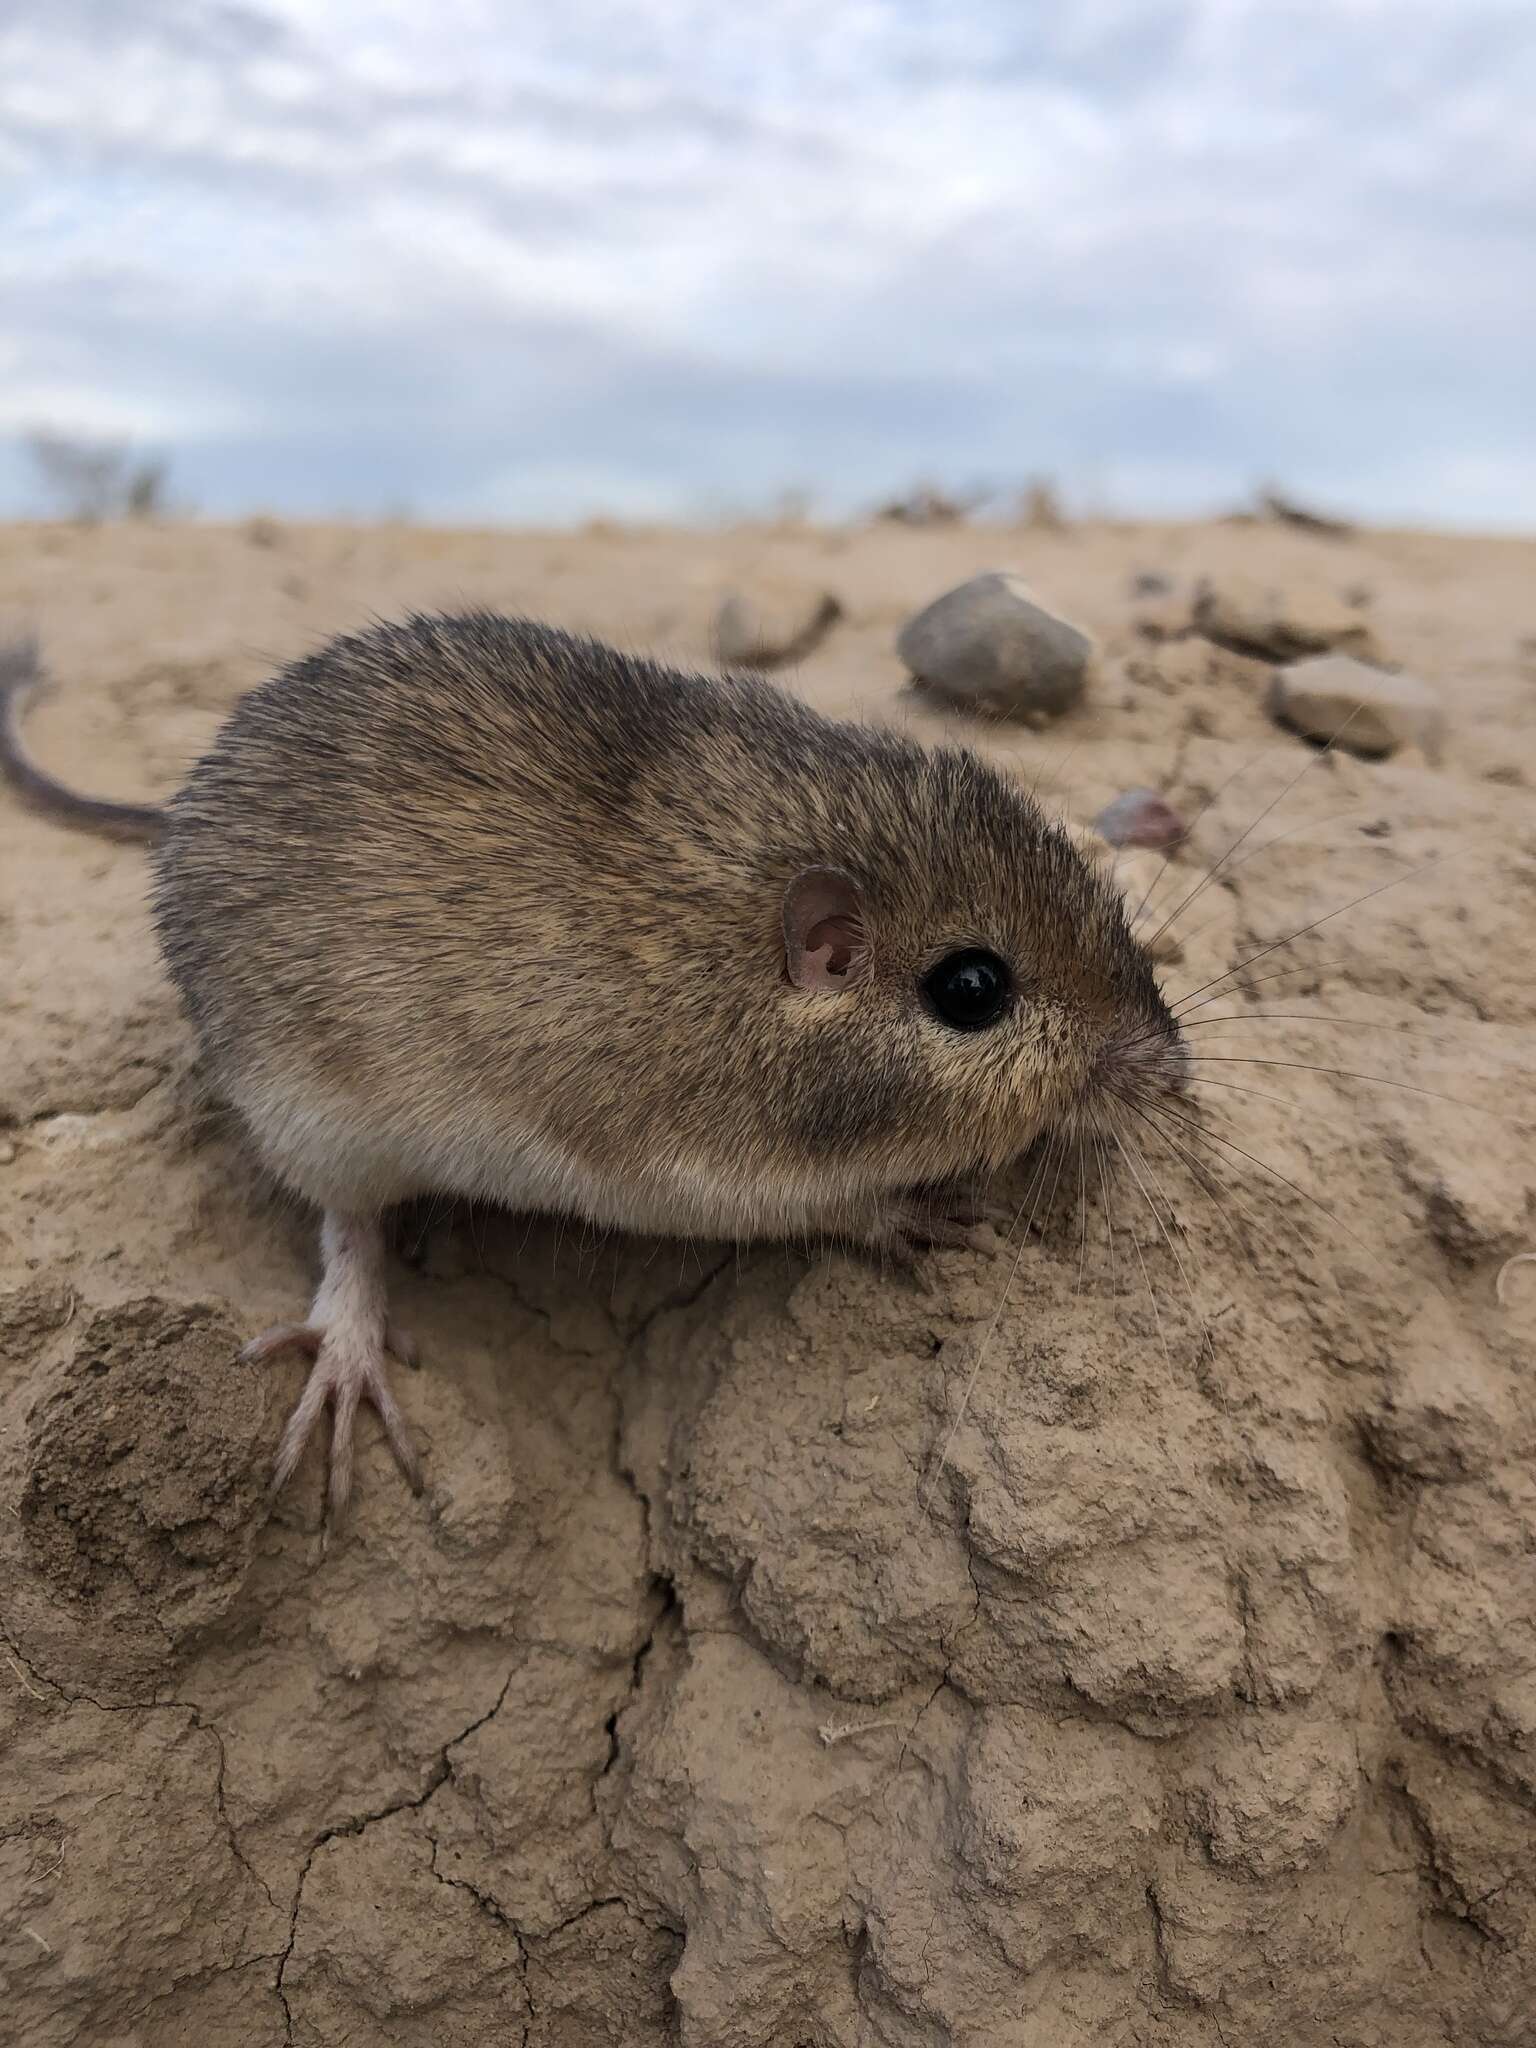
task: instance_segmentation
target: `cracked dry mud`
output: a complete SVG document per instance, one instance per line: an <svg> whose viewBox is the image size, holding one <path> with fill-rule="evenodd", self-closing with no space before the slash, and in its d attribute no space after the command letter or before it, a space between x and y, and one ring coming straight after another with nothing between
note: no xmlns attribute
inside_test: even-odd
<svg viewBox="0 0 1536 2048"><path fill-rule="evenodd" d="M1028 1243L942 1476L932 1476L1013 1259L997 1239L931 1257L915 1281L837 1258L591 1241L543 1222L425 1211L403 1219L394 1298L425 1359L398 1387L429 1476L413 1501L367 1418L352 1518L324 1549L316 1454L269 1512L265 1470L303 1366L240 1367L239 1342L305 1302L312 1255L307 1221L264 1191L199 1083L144 927L142 857L0 811L0 2031L31 2048L686 2043L692 2048L1079 2048L1407 2048L1536 2042L1536 1268L1498 1269L1536 1241L1528 1092L1536 990L1530 547L1405 535L1330 543L1262 529L1115 527L1052 535L753 532L523 537L297 529L258 549L240 531L13 529L0 556L0 614L36 622L65 686L34 728L50 761L123 794L164 789L260 665L378 610L478 598L703 661L720 588L784 598L836 585L846 617L793 684L824 705L941 728L903 694L892 640L907 613L968 573L1010 562L1106 650L1096 704L1051 733L979 736L1079 819L1147 784L1195 818L1199 862L1221 854L1308 757L1266 721L1264 665L1190 640L1148 648L1131 627L1134 571L1366 583L1381 645L1443 690L1452 718L1444 763L1320 761L1188 913L1169 985L1184 990L1398 875L1408 878L1255 967L1208 1049L1293 1065L1206 1068L1211 1125L1285 1178L1231 1165L1219 1212L1177 1155L1159 1156L1167 1230L1123 1177L1106 1214L1065 1175ZM1157 899L1170 910L1201 872L1187 857ZM1322 1066L1390 1076L1400 1090L1333 1079Z"/></svg>

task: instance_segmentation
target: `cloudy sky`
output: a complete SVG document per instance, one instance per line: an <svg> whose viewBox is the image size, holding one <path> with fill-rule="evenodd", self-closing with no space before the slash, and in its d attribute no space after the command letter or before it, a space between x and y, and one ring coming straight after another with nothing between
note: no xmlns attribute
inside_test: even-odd
<svg viewBox="0 0 1536 2048"><path fill-rule="evenodd" d="M513 520L734 511L801 487L836 512L929 475L963 485L1053 474L1080 504L1174 512L1228 503L1264 477L1366 516L1536 527L1536 9L1530 0L742 0L0 0L0 512L41 504L23 437L39 423L169 450L178 491L201 508Z"/></svg>

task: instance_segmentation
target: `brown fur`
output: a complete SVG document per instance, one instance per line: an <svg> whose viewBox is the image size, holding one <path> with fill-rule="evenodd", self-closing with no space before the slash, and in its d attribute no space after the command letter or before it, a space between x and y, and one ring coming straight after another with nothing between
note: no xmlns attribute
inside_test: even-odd
<svg viewBox="0 0 1536 2048"><path fill-rule="evenodd" d="M506 1198L495 1161L530 1140L618 1195L570 1201L604 1221L745 1235L825 1222L865 1232L895 1191L1003 1164L1090 1099L1097 1064L1132 1042L1173 1081L1179 1040L1116 895L1014 783L970 754L827 720L765 683L692 677L529 623L479 614L377 627L287 668L245 699L169 809L156 858L158 925L170 966L215 1068L278 1172L318 1203L358 1211L416 1192L426 1172L460 1192ZM782 902L795 874L818 865L845 870L863 892L873 959L865 982L833 996L792 987L785 976ZM929 1016L917 987L927 967L959 945L987 945L1013 966L1020 1000L995 1029L961 1035Z"/></svg>

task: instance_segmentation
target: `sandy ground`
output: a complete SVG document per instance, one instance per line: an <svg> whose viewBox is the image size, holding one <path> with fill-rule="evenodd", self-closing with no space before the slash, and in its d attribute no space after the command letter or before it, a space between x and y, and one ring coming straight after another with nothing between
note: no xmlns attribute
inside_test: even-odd
<svg viewBox="0 0 1536 2048"><path fill-rule="evenodd" d="M1536 1265L1497 1270L1536 1242L1530 1088L1536 989L1536 546L1409 536L1327 541L1267 527L431 535L402 528L0 532L0 618L36 625L64 686L33 724L49 761L113 794L165 792L230 703L271 664L374 612L487 600L700 662L723 587L791 600L834 589L848 616L791 683L823 705L941 728L901 696L893 634L913 608L976 567L1017 566L1106 650L1092 703L1049 732L981 736L1077 819L1137 783L1205 815L1156 900L1168 909L1308 761L1310 770L1185 916L1168 984L1183 991L1372 890L1249 973L1203 1049L1293 1065L1206 1067L1212 1177L1153 1147L1166 1205L1065 1180L1025 1252L942 1480L920 1499L1012 1264L998 1238L926 1260L921 1284L845 1260L609 1243L489 1214L409 1221L393 1286L426 1360L397 1384L430 1478L413 1501L365 1416L357 1503L342 1537L322 1548L316 1456L269 1512L266 1466L303 1366L240 1367L239 1342L308 1299L310 1223L262 1193L197 1076L145 924L143 854L73 836L0 804L0 2031L28 2048L482 2043L1243 2048L1536 2042ZM1131 575L1259 570L1286 590L1362 588L1382 650L1440 687L1450 716L1444 760L1317 758L1266 719L1263 665L1187 639L1154 648L1132 632Z"/></svg>

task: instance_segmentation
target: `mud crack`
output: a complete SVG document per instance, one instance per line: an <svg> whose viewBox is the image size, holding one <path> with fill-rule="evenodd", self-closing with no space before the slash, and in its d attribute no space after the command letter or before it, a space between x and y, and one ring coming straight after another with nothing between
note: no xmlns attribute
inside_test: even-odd
<svg viewBox="0 0 1536 2048"><path fill-rule="evenodd" d="M295 1949L305 1887L316 1856L328 1843L339 1838L364 1834L369 1828L404 1812L422 1810L452 1776L451 1751L492 1720L504 1704L516 1672L509 1670L492 1705L446 1741L440 1749L430 1769L427 1781L419 1792L325 1829L311 1842L296 1880L290 1912L288 1939L279 1959L273 1987L284 2012L286 2042L293 2042L293 2015L285 1987L286 1973Z"/></svg>
<svg viewBox="0 0 1536 2048"><path fill-rule="evenodd" d="M0 1645L20 1676L25 1690L37 1701L47 1700L47 1687L62 1705L87 1707L105 1714L181 1713L189 1717L188 1726L212 1738L216 1753L214 1793L218 1818L233 1859L275 1910L278 1904L267 1884L246 1856L227 1808L225 1783L227 1766L227 1753L223 1732L195 1702L178 1698L106 1702L87 1692L72 1692L40 1670L9 1633L0 1628Z"/></svg>

